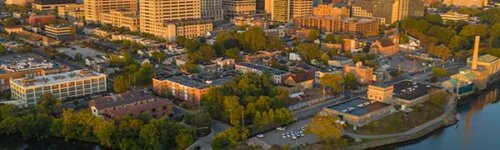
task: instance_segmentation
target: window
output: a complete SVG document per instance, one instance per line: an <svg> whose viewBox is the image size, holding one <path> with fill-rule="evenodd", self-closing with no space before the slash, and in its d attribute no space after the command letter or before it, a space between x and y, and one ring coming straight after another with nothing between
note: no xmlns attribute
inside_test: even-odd
<svg viewBox="0 0 500 150"><path fill-rule="evenodd" d="M156 108L154 108L153 107L152 112L155 112L156 110Z"/></svg>

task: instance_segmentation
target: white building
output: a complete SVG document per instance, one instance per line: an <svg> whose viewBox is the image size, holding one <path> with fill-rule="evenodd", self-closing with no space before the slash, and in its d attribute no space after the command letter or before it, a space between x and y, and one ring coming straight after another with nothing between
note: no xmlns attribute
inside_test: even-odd
<svg viewBox="0 0 500 150"><path fill-rule="evenodd" d="M103 92L107 90L106 75L96 72L88 70L76 70L74 71L48 75L29 78L24 78L12 80L10 82L11 90L11 94L13 99L19 100L23 103L24 107L35 106L40 99L43 94L52 94L55 98L59 99L63 99L73 97L89 96L98 93Z"/></svg>

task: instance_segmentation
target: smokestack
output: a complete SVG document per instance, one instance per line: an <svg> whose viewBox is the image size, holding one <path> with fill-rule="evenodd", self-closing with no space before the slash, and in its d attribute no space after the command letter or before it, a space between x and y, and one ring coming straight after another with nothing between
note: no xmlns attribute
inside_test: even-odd
<svg viewBox="0 0 500 150"><path fill-rule="evenodd" d="M475 36L475 40L473 53L472 64L471 69L473 70L477 70L478 53L479 50L480 36Z"/></svg>

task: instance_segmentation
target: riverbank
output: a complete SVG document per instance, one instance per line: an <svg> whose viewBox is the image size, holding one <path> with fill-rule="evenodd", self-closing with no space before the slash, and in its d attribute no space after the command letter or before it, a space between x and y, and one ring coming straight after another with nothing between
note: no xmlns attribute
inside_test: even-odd
<svg viewBox="0 0 500 150"><path fill-rule="evenodd" d="M353 145L346 147L340 149L343 150L348 150L371 149L375 149L389 145L397 144L420 139L421 138L436 130L455 124L457 122L456 115L456 111L455 109L457 105L457 99L454 97L450 97L450 100L445 109L444 113L439 117L419 126L407 131L400 133L393 134L375 135L359 135L349 132L345 132L345 134L351 137L356 139L360 139L362 142L356 143ZM364 143L363 140L367 140Z"/></svg>

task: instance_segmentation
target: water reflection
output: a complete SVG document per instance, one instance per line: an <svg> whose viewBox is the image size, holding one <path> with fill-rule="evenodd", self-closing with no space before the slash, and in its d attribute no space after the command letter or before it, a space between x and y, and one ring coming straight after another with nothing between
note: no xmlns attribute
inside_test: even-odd
<svg viewBox="0 0 500 150"><path fill-rule="evenodd" d="M470 130L473 116L477 113L484 109L487 106L497 101L498 99L498 89L494 89L494 90L489 91L485 94L480 95L476 100L470 101L471 105L470 110L466 111L465 122L465 126L463 130L463 137L462 144L463 144L462 148L464 148L468 147L469 135Z"/></svg>

